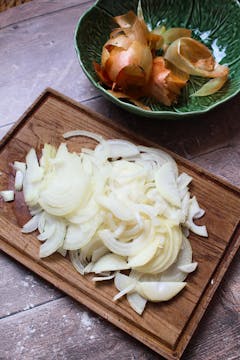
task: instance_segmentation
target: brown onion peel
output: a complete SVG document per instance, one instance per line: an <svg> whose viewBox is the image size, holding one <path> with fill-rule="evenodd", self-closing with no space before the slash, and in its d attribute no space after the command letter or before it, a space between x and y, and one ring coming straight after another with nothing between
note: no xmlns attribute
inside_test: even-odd
<svg viewBox="0 0 240 360"><path fill-rule="evenodd" d="M151 31L149 31L145 22L140 1L138 2L137 17L132 10L127 13L113 18L119 27L112 31L109 38L102 48L101 65L94 62L93 66L100 81L108 88L110 93L118 98L126 98L140 108L150 109L137 100L144 96L154 99L167 106L170 106L176 102L181 90L188 82L190 75L193 75L212 79L205 84L191 96L207 96L212 94L221 89L226 82L228 77L229 70L227 66L218 64L215 60L211 52L205 45L198 41L191 38L191 30L184 28L171 28L166 30L164 26L158 27ZM158 49L162 49L164 54L160 57L155 55Z"/></svg>

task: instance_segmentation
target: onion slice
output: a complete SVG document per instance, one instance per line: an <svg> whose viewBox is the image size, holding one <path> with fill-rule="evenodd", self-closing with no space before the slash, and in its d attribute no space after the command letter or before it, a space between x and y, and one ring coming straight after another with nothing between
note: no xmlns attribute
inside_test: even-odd
<svg viewBox="0 0 240 360"><path fill-rule="evenodd" d="M137 289L138 293L146 299L155 302L163 301L167 301L178 294L186 285L186 283L184 282L138 282Z"/></svg>
<svg viewBox="0 0 240 360"><path fill-rule="evenodd" d="M4 191L0 191L0 195L3 199L6 202L10 202L14 200L14 191L10 190L2 190Z"/></svg>
<svg viewBox="0 0 240 360"><path fill-rule="evenodd" d="M75 137L78 136L87 137L97 141L98 142L102 142L104 139L101 135L97 134L94 133L89 131L83 130L72 130L74 131L70 131L63 134L63 136L66 140L67 139L71 137Z"/></svg>
<svg viewBox="0 0 240 360"><path fill-rule="evenodd" d="M115 254L107 254L100 258L93 266L91 270L93 272L98 273L96 274L101 273L107 271L116 271L129 269L129 266L126 261L125 258Z"/></svg>
<svg viewBox="0 0 240 360"><path fill-rule="evenodd" d="M147 302L148 301L136 292L132 292L134 293L128 293L127 295L127 299L130 305L133 309L136 312L140 315L142 314L145 308Z"/></svg>
<svg viewBox="0 0 240 360"><path fill-rule="evenodd" d="M198 265L198 263L196 262L187 264L179 266L178 265L178 269L186 273L190 273L196 270L196 269Z"/></svg>
<svg viewBox="0 0 240 360"><path fill-rule="evenodd" d="M16 191L20 191L22 189L24 176L23 172L19 170L16 171L15 180L14 187Z"/></svg>
<svg viewBox="0 0 240 360"><path fill-rule="evenodd" d="M37 230L39 223L39 221L42 215L42 213L39 213L34 216L23 226L21 231L24 233L30 233L36 230Z"/></svg>

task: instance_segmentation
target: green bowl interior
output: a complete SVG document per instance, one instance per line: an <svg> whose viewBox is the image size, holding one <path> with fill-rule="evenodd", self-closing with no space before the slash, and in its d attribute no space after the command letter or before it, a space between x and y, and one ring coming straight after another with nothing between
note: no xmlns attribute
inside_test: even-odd
<svg viewBox="0 0 240 360"><path fill-rule="evenodd" d="M181 115L190 115L206 112L237 94L240 88L240 6L238 1L232 0L163 0L159 1L151 0L141 0L144 18L149 28L153 30L156 26L163 25L167 27L184 27L192 29L193 37L201 41L212 50L219 63L228 65L230 69L229 80L220 91L210 96L204 97L191 97L192 93L196 91L207 80L193 75L188 84L184 89L177 104L170 107L146 99L145 104L150 106L152 111L143 110L125 101L117 99L106 91L99 83L93 68L93 61L100 63L102 47L109 37L110 32L116 26L111 17L128 12L130 10L136 11L138 0L126 1L100 0L80 18L75 34L75 45L81 66L92 83L102 91L103 95L123 108L137 114L152 117L177 117Z"/></svg>

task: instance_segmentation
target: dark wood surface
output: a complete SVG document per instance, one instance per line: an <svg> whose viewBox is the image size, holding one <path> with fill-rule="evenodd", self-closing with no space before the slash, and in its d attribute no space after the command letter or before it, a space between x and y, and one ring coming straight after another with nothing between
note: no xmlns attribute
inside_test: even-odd
<svg viewBox="0 0 240 360"><path fill-rule="evenodd" d="M103 99L86 78L79 66L73 46L73 33L78 17L93 3L78 0L64 1L35 0L0 14L0 137L4 135L45 87L51 86L80 102L122 124L128 128L172 150L235 185L240 186L240 143L239 96L206 115L193 119L174 121L152 121L128 114ZM76 303L3 253L0 253L0 359L108 359L150 359L159 359L160 357L138 342L95 315L84 307ZM232 263L186 351L183 356L183 360L222 359L227 360L239 359L240 345L240 267L238 254Z"/></svg>

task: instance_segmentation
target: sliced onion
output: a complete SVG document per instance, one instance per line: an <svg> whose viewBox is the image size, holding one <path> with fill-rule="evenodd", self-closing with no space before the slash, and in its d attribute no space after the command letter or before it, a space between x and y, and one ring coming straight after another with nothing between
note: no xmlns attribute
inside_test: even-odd
<svg viewBox="0 0 240 360"><path fill-rule="evenodd" d="M115 276L115 274L114 274L107 276L102 276L94 277L93 276L92 281L96 282L103 281L107 281L113 279Z"/></svg>
<svg viewBox="0 0 240 360"><path fill-rule="evenodd" d="M97 230L102 221L101 216L102 215L99 215L84 224L77 225L73 224L69 225L66 234L63 247L68 250L76 250L81 248L90 242Z"/></svg>
<svg viewBox="0 0 240 360"><path fill-rule="evenodd" d="M171 163L172 167L173 167L174 173L177 178L178 174L178 169L177 165L175 161L167 152L163 151L160 149L142 146L138 146L138 150L139 148L140 152L145 153L149 155L148 158L150 162L151 158L154 162L155 160L159 166L160 166L167 162Z"/></svg>
<svg viewBox="0 0 240 360"><path fill-rule="evenodd" d="M113 193L108 196L99 196L98 199L98 203L105 208L111 211L114 215L115 216L122 221L128 221L133 220L135 219L135 215L124 203L121 199L117 198Z"/></svg>
<svg viewBox="0 0 240 360"><path fill-rule="evenodd" d="M179 189L181 190L185 188L190 184L193 179L192 177L185 173L181 173L177 179L177 184Z"/></svg>
<svg viewBox="0 0 240 360"><path fill-rule="evenodd" d="M93 266L91 270L93 272L97 273L101 273L107 271L113 271L124 270L129 269L129 266L126 261L125 258L115 254L107 254L100 258Z"/></svg>
<svg viewBox="0 0 240 360"><path fill-rule="evenodd" d="M41 180L43 175L43 170L39 165L37 155L35 149L31 148L26 157L27 173L28 173L29 181L35 183L33 182L37 182Z"/></svg>
<svg viewBox="0 0 240 360"><path fill-rule="evenodd" d="M116 159L120 157L123 158L127 158L131 156L135 156L139 154L139 150L138 150L137 146L130 142L126 140L116 139L110 139L112 140L107 140L107 142L110 146L110 157L114 159L116 158Z"/></svg>
<svg viewBox="0 0 240 360"><path fill-rule="evenodd" d="M24 175L22 171L18 170L16 172L15 178L15 182L14 187L16 191L20 191L21 190L23 185Z"/></svg>
<svg viewBox="0 0 240 360"><path fill-rule="evenodd" d="M38 204L34 206L29 206L29 210L31 215L33 216L43 211L42 210L42 209Z"/></svg>
<svg viewBox="0 0 240 360"><path fill-rule="evenodd" d="M173 227L172 229L167 225L168 232L166 236L165 242L163 248L159 248L151 261L145 265L136 268L138 271L146 273L156 274L164 271L172 265L175 261L182 244L182 234L178 227Z"/></svg>
<svg viewBox="0 0 240 360"><path fill-rule="evenodd" d="M164 163L158 170L155 174L155 178L156 186L158 190L165 200L169 202L170 204L174 206L179 207L181 206L181 201L180 196L177 185L173 170L173 169L170 163Z"/></svg>
<svg viewBox="0 0 240 360"><path fill-rule="evenodd" d="M57 162L50 176L45 181L44 187L40 193L39 203L44 210L53 215L62 216L69 214L75 210L80 205L84 198L84 195L88 187L89 180L89 176L83 172L83 169L81 159L76 154L72 154L67 151L65 144L61 144L56 157Z"/></svg>
<svg viewBox="0 0 240 360"><path fill-rule="evenodd" d="M139 282L137 288L136 288L139 294L146 299L154 302L165 301L166 301L177 295L186 285L186 283L184 282Z"/></svg>
<svg viewBox="0 0 240 360"><path fill-rule="evenodd" d="M82 264L79 257L79 253L78 250L73 250L75 251L69 251L69 256L72 263L75 269L82 275L84 275L84 272L85 264Z"/></svg>
<svg viewBox="0 0 240 360"><path fill-rule="evenodd" d="M45 173L47 173L51 171L53 166L54 160L56 156L56 148L53 146L49 144L44 144L44 146L42 150L42 155L40 159L40 165L43 169Z"/></svg>
<svg viewBox="0 0 240 360"><path fill-rule="evenodd" d="M62 248L61 246L57 251L58 253L64 257L66 257L67 253L67 250Z"/></svg>
<svg viewBox="0 0 240 360"><path fill-rule="evenodd" d="M134 268L145 265L147 263L153 258L159 246L159 242L157 237L154 238L154 234L155 235L153 231L152 230L147 239L149 243L147 245L143 250L136 255L134 256L129 256L128 261L129 266L132 268ZM154 239L152 242L152 238Z"/></svg>
<svg viewBox="0 0 240 360"><path fill-rule="evenodd" d="M199 206L198 201L197 203L196 197L193 197L190 201L189 211L188 218L185 224L186 225L188 226L190 230L194 232L195 234L206 237L208 236L207 230L205 225L200 226L196 225L193 221L194 218L197 218L202 216L204 212L203 211Z"/></svg>
<svg viewBox="0 0 240 360"><path fill-rule="evenodd" d="M47 239L53 235L56 229L56 224L52 223L53 224L49 224L49 226L47 226L45 225L44 231L37 236L38 240L43 241L47 240Z"/></svg>
<svg viewBox="0 0 240 360"><path fill-rule="evenodd" d="M191 273L191 272L195 271L198 265L198 263L196 262L192 263L190 263L188 264L182 265L178 267L179 269L180 270L187 273Z"/></svg>
<svg viewBox="0 0 240 360"><path fill-rule="evenodd" d="M130 277L119 272L117 272L115 276L114 283L116 287L119 291L121 291L126 288L130 286L131 285L133 285L134 288L136 286L137 282L136 280Z"/></svg>
<svg viewBox="0 0 240 360"><path fill-rule="evenodd" d="M136 292L132 292L134 293L128 293L127 295L127 299L130 305L133 309L136 312L140 315L142 314L145 308L147 302L148 301Z"/></svg>
<svg viewBox="0 0 240 360"><path fill-rule="evenodd" d="M16 171L20 171L24 174L25 174L26 168L26 163L17 161L14 162L14 167Z"/></svg>
<svg viewBox="0 0 240 360"><path fill-rule="evenodd" d="M40 247L40 251L39 254L41 258L46 257L52 254L60 248L62 247L64 240L66 232L66 226L65 222L61 221L58 221L56 224L56 230L53 234L53 235L48 238Z"/></svg>
<svg viewBox="0 0 240 360"><path fill-rule="evenodd" d="M135 284L130 284L130 285L126 287L126 288L122 290L117 294L113 297L113 301L115 301L119 299L123 296L129 293L135 289Z"/></svg>
<svg viewBox="0 0 240 360"><path fill-rule="evenodd" d="M4 191L0 191L0 195L3 199L5 202L9 202L14 200L14 191L10 190L2 190Z"/></svg>
<svg viewBox="0 0 240 360"><path fill-rule="evenodd" d="M30 233L34 231L38 228L40 218L42 214L40 213L39 213L34 216L23 226L21 231L24 233Z"/></svg>
<svg viewBox="0 0 240 360"><path fill-rule="evenodd" d="M179 253L176 261L166 270L160 274L159 279L160 281L167 282L179 282L184 281L188 274L180 270L181 266L184 266L191 263L192 261L192 250L191 245L189 241L186 237L183 237L183 240L182 247Z"/></svg>
<svg viewBox="0 0 240 360"><path fill-rule="evenodd" d="M40 182L42 179L43 174L43 170L39 165L36 153L34 149L31 149L28 153L26 157L26 164L27 168L24 176L23 183L23 188L24 198L26 202L29 206L33 206L37 205L39 197L40 189Z"/></svg>
<svg viewBox="0 0 240 360"><path fill-rule="evenodd" d="M194 225L194 220L204 214L195 197L191 199L188 186L192 178L186 174L178 175L178 168L172 157L161 150L134 145L128 141L116 139L105 140L100 136L79 130L66 136L88 136L101 142L91 152L85 149L80 154L68 152L66 144L61 144L57 150L48 144L43 147L40 165L33 150L28 157L27 168L24 178L23 189L33 218L23 228L23 232L39 231L38 239L45 242L40 246L40 257L46 257L57 251L65 256L68 249L70 259L77 271L83 274L92 272L99 275L92 281L107 281L115 277L115 282L119 292L114 298L116 300L126 294L131 307L141 315L148 299L155 301L164 301L176 295L186 284L182 282L190 271L194 271L196 264L192 262L192 251L190 243L183 235L187 227L199 234L206 234L206 228ZM130 270L129 276L120 273L110 274L114 271ZM30 174L31 166L35 174Z"/></svg>
<svg viewBox="0 0 240 360"><path fill-rule="evenodd" d="M131 242L127 243L123 243L119 241L114 238L112 233L109 230L105 230L99 231L99 235L106 247L114 253L123 256L132 256L136 255L142 250L143 250L146 245L146 238L147 238L146 234L148 230L147 228L141 235Z"/></svg>
<svg viewBox="0 0 240 360"><path fill-rule="evenodd" d="M109 252L109 249L104 246L102 246L98 248L94 250L93 249L92 256L92 262L94 262L94 263Z"/></svg>
<svg viewBox="0 0 240 360"><path fill-rule="evenodd" d="M77 136L88 137L92 139L98 141L96 142L101 142L105 139L102 136L92 132L84 130L72 130L74 131L70 131L63 134L63 137L66 139Z"/></svg>

